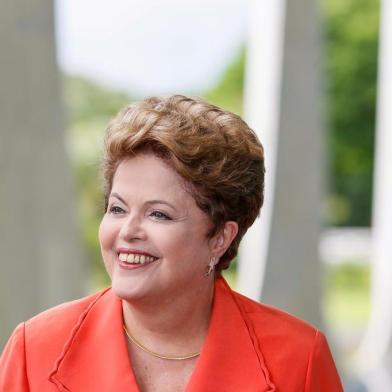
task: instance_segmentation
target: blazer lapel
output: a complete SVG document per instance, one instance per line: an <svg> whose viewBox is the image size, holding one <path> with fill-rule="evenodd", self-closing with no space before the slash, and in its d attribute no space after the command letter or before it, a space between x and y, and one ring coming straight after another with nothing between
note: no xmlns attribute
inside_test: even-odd
<svg viewBox="0 0 392 392"><path fill-rule="evenodd" d="M77 324L71 333L62 353L56 363L55 367L50 376L50 380L57 386L60 391L82 392L89 391L96 391L139 392L129 359L122 326L122 313L121 300L109 289L96 299L81 316Z"/></svg>
<svg viewBox="0 0 392 392"><path fill-rule="evenodd" d="M140 392L129 360L127 348L122 326L122 310L121 301L111 290L107 289L85 311L71 332L70 336L49 377L61 392L78 392L93 391ZM271 381L261 353L245 314L235 299L234 295L224 279L220 278L216 281L210 325L204 346L185 392L215 392L224 389L225 392L271 392L276 390Z"/></svg>
<svg viewBox="0 0 392 392"><path fill-rule="evenodd" d="M275 387L269 380L268 370L265 366L260 350L255 346L252 332L248 327L244 315L234 299L233 293L225 281L219 277L216 282L211 320L205 344L185 392L214 392L222 390L226 392L258 392L275 391Z"/></svg>

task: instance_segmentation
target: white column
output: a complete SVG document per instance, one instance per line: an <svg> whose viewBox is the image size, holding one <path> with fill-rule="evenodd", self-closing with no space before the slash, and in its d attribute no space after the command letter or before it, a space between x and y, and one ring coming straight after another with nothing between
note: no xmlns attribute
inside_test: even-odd
<svg viewBox="0 0 392 392"><path fill-rule="evenodd" d="M266 193L261 215L249 230L242 242L240 250L239 277L239 290L249 297L259 301L264 277L273 204L274 192L274 181L276 153L280 107L280 95L282 72L282 60L284 25L284 14L285 0L263 1L252 0L248 1L249 9L249 22L247 46L245 78L244 111L246 121L257 134L263 144L266 154Z"/></svg>
<svg viewBox="0 0 392 392"><path fill-rule="evenodd" d="M260 2L251 13L257 26L252 31L249 48L249 62L246 97L247 119L256 130L265 146L267 159L266 204L259 221L252 229L242 245L240 257L240 290L254 297L263 301L280 307L320 326L320 286L318 244L320 223L319 216L323 173L322 132L320 109L320 45L319 22L316 4L313 0L298 0L294 2Z"/></svg>
<svg viewBox="0 0 392 392"><path fill-rule="evenodd" d="M392 390L392 113L391 109L392 97L392 2L388 0L382 0L382 13L380 33L377 120L373 201L373 220L372 224L373 242L371 314L369 325L359 351L359 366L371 391L384 392Z"/></svg>
<svg viewBox="0 0 392 392"><path fill-rule="evenodd" d="M76 231L75 212L69 165L66 158L64 142L64 117L60 98L59 79L55 58L53 4L44 0L9 0L2 3L0 15L0 103L0 258L0 349L16 324L47 308L65 300L75 298L83 294L86 281L85 267L81 259L81 250Z"/></svg>

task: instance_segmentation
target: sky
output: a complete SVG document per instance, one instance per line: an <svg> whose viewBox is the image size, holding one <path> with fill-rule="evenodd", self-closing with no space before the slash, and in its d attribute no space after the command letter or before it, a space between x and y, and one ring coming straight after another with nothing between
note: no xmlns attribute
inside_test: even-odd
<svg viewBox="0 0 392 392"><path fill-rule="evenodd" d="M236 56L245 39L247 22L247 0L110 0L56 0L56 19L57 55L60 66L65 72L84 76L103 85L127 92L134 96L154 94L185 93L199 93L214 85L230 63Z"/></svg>

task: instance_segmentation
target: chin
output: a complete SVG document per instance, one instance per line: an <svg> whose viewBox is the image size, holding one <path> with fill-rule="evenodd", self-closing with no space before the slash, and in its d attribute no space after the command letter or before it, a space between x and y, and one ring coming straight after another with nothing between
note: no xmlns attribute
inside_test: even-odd
<svg viewBox="0 0 392 392"><path fill-rule="evenodd" d="M132 302L144 300L153 296L152 290L149 290L143 279L134 279L126 278L116 273L115 269L112 276L112 289L115 294L120 298L127 301Z"/></svg>
<svg viewBox="0 0 392 392"><path fill-rule="evenodd" d="M130 302L136 302L148 297L148 295L139 291L129 287L124 287L123 285L113 284L112 282L112 289L115 295L123 300Z"/></svg>

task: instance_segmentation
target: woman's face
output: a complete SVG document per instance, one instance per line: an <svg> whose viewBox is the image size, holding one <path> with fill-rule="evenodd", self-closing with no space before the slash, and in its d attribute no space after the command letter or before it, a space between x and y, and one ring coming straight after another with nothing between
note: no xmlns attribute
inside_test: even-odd
<svg viewBox="0 0 392 392"><path fill-rule="evenodd" d="M197 291L202 285L211 284L212 280L204 276L209 261L213 255L212 241L205 237L211 225L210 219L196 204L190 193L185 190L182 178L163 161L151 153L141 153L121 163L115 172L107 210L102 220L99 231L100 246L105 266L112 280L113 290L119 297L130 300L140 298L159 298L164 293L168 299L171 295L177 295L193 288Z"/></svg>

